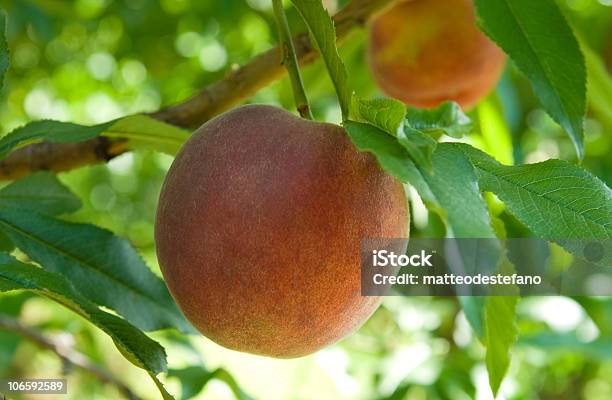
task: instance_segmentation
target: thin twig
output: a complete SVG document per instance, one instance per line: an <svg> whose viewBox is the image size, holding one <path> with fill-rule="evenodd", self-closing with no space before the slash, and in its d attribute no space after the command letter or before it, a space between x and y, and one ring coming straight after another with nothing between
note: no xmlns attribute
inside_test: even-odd
<svg viewBox="0 0 612 400"><path fill-rule="evenodd" d="M278 46L257 56L243 66L230 70L224 79L210 85L186 101L150 114L154 118L180 127L192 129L249 98L261 89L284 76L286 69L278 63L280 51ZM14 180L31 173L42 170L48 170L56 172L65 171L86 165L104 162L124 152L129 151L123 139L111 139L107 142L101 138L95 138L74 144L58 143L40 143L30 145L16 151L0 162L0 180ZM364 25L371 16L398 0L354 0L333 16L338 41L345 39L353 28ZM302 33L295 36L293 42L299 63L303 66L317 59L318 53L311 44L307 33Z"/></svg>
<svg viewBox="0 0 612 400"><path fill-rule="evenodd" d="M52 351L61 359L63 364L69 367L74 366L79 368L93 375L100 381L114 386L127 398L131 400L138 400L142 399L135 394L124 384L108 372L99 367L85 355L59 341L44 335L34 329L23 324L14 318L4 315L0 315L0 329L15 333L29 340L44 349Z"/></svg>
<svg viewBox="0 0 612 400"><path fill-rule="evenodd" d="M293 39L285 12L282 0L272 0L276 21L278 26L280 42L279 45L281 49L281 64L287 69L290 79L296 107L300 115L304 118L312 120L314 119L311 111L301 75Z"/></svg>

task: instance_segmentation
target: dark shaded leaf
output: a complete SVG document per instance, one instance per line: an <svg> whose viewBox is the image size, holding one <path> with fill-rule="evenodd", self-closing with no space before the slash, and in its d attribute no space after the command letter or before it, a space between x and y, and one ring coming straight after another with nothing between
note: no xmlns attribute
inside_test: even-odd
<svg viewBox="0 0 612 400"><path fill-rule="evenodd" d="M430 170L432 167L432 155L438 143L429 135L417 129L411 128L405 125L398 133L398 141L407 151L417 166Z"/></svg>
<svg viewBox="0 0 612 400"><path fill-rule="evenodd" d="M3 252L0 256L0 291L25 290L48 298L57 302L86 319L109 335L121 353L134 365L147 371L154 381L165 399L174 399L163 387L155 375L167 370L165 351L161 346L124 320L101 310L90 302L74 289L72 285L60 275L18 261Z"/></svg>
<svg viewBox="0 0 612 400"><path fill-rule="evenodd" d="M583 124L586 111L586 90L587 82L585 61L576 37L555 1L509 0L476 0L475 3L480 23L483 29L513 60L530 81L536 95L546 110L563 128L570 136L575 145L579 158L583 158Z"/></svg>
<svg viewBox="0 0 612 400"><path fill-rule="evenodd" d="M351 121L346 121L344 126L354 144L358 150L370 152L376 157L383 169L395 177L402 182L411 184L419 193L422 198L426 201L435 203L435 199L421 173L409 156L408 152L401 146L395 138L375 127L371 125L363 123Z"/></svg>
<svg viewBox="0 0 612 400"><path fill-rule="evenodd" d="M60 273L69 279L76 288L94 302L115 310L136 326L144 330L155 330L172 327L184 332L196 332L183 316L174 302L162 280L151 272L135 249L125 240L114 235L110 232L92 225L72 223L35 213L0 207L0 229L11 238L15 245L47 270Z"/></svg>
<svg viewBox="0 0 612 400"><path fill-rule="evenodd" d="M64 185L60 182L54 174L46 172L42 172L27 176L11 183L0 190L0 206L7 206L21 209L22 210L30 210L49 215L59 215L73 212L77 210L81 207L81 201Z"/></svg>

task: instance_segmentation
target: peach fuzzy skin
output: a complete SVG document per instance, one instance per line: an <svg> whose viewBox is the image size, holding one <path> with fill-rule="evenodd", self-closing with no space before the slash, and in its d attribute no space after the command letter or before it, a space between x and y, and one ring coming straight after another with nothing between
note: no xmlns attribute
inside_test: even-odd
<svg viewBox="0 0 612 400"><path fill-rule="evenodd" d="M474 7L471 0L408 0L395 5L373 19L369 32L368 60L375 80L383 92L410 105L425 108L435 107L447 100L457 101L464 109L469 109L493 89L501 74L506 60L505 54L479 30L476 24Z"/></svg>
<svg viewBox="0 0 612 400"><path fill-rule="evenodd" d="M306 355L337 341L359 328L379 306L381 299L377 297L362 297L360 291L360 241L369 237L406 237L409 218L404 191L400 182L383 172L371 155L356 150L343 128L334 125L307 121L276 107L253 105L240 107L211 120L195 132L179 153L166 178L159 202L155 232L158 256L163 274L172 294L188 319L206 336L221 345L235 350L273 357L288 358Z"/></svg>

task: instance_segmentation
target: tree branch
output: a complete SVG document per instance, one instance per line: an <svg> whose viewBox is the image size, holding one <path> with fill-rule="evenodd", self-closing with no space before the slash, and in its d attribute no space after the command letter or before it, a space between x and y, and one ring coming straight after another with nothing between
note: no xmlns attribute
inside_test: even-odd
<svg viewBox="0 0 612 400"><path fill-rule="evenodd" d="M150 114L154 118L180 127L192 129L197 127L208 120L242 102L257 92L285 75L286 70L279 62L280 57L279 48L275 47L257 56L240 68L230 70L224 79L210 85L186 101ZM97 137L83 142L71 144L59 143L40 143L30 145L16 151L0 162L0 180L13 180L36 171L45 170L60 172L86 165L104 162L128 150L124 140L116 139L109 139ZM350 31L355 27L364 25L371 16L398 0L354 0L333 16L336 27L337 38L340 41L347 37ZM303 66L317 59L318 54L311 44L307 33L300 33L293 38L298 62Z"/></svg>
<svg viewBox="0 0 612 400"><path fill-rule="evenodd" d="M14 180L26 175L39 171L48 171L57 172L66 171L86 165L105 162L128 150L125 140L110 139L106 137L97 137L79 143L56 143L44 142L26 146L13 152L0 161L0 180Z"/></svg>
<svg viewBox="0 0 612 400"><path fill-rule="evenodd" d="M101 382L115 386L125 397L131 400L140 400L128 387L112 375L95 364L85 355L59 341L55 340L40 333L34 329L25 325L13 318L4 315L0 315L0 329L12 332L29 340L44 349L52 351L61 359L63 363L69 366L75 366L93 375Z"/></svg>

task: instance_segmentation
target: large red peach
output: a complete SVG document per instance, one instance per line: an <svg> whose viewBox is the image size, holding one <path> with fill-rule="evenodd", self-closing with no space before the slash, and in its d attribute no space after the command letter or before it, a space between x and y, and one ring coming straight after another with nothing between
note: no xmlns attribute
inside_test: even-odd
<svg viewBox="0 0 612 400"><path fill-rule="evenodd" d="M163 275L174 297L188 319L205 335L219 344L239 351L284 358L306 355L337 341L361 326L380 304L380 297L362 297L360 289L360 246L362 239L380 237L406 237L409 216L402 184L382 171L372 155L358 152L342 127L309 121L272 106L254 105L237 108L210 121L197 130L180 151L169 171L160 196L155 232L158 256Z"/></svg>

